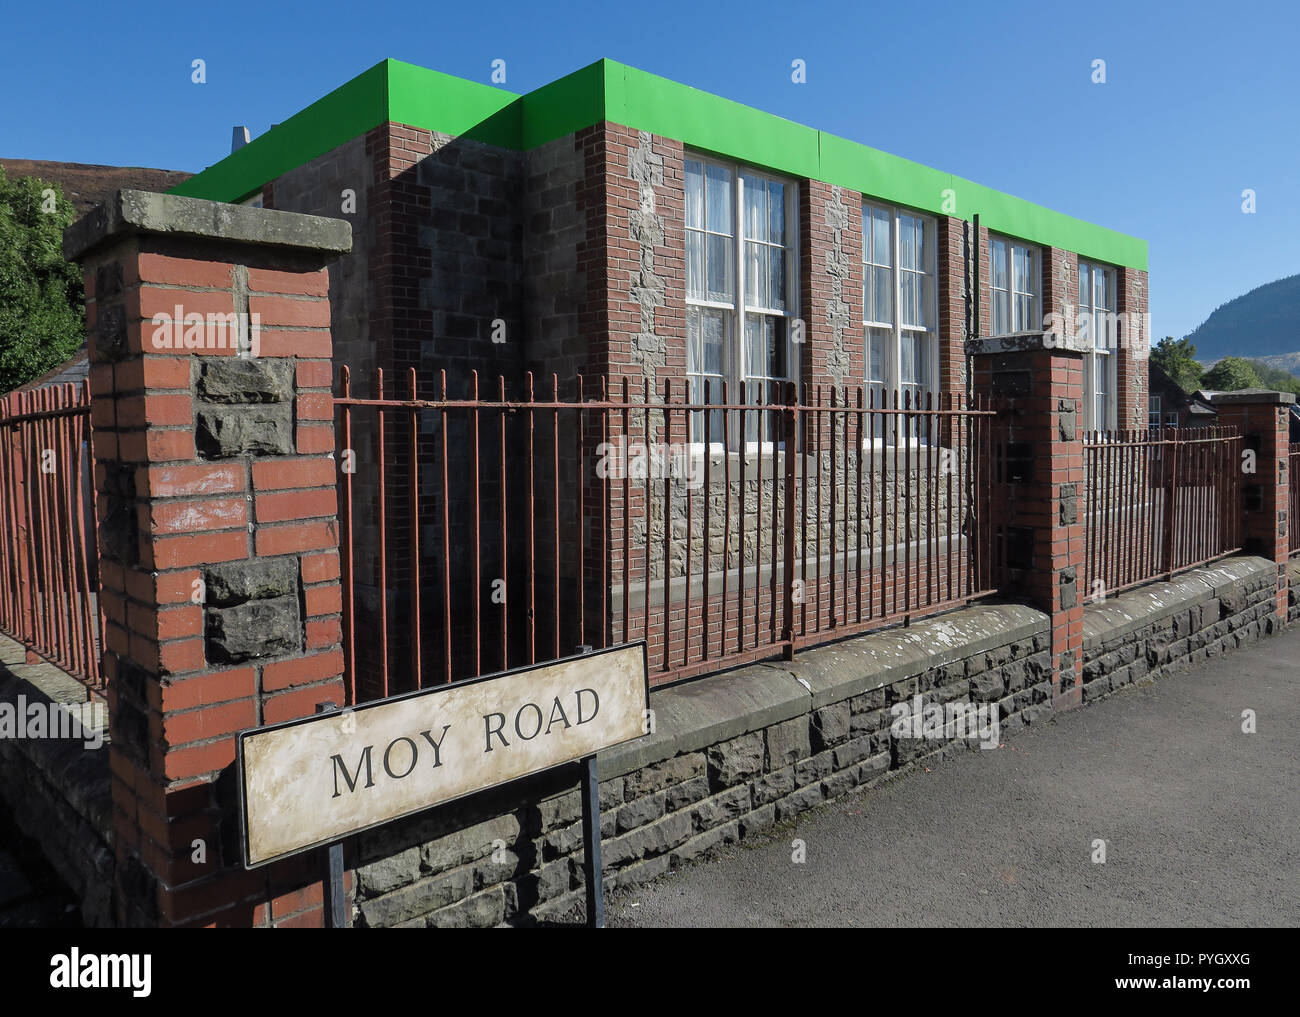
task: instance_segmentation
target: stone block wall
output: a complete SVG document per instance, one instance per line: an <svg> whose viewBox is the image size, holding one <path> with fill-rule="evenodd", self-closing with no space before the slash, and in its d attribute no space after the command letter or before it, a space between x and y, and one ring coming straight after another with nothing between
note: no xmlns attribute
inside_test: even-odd
<svg viewBox="0 0 1300 1017"><path fill-rule="evenodd" d="M1179 671L1222 655L1245 644L1281 630L1284 622L1276 616L1274 597L1276 565L1258 557L1231 558L1211 566L1195 569L1169 582L1154 583L1089 606L1084 613L1083 701L1091 702L1136 681Z"/></svg>
<svg viewBox="0 0 1300 1017"><path fill-rule="evenodd" d="M654 692L655 733L604 754L599 759L605 889L640 883L726 843L748 839L822 802L967 750L977 742L956 737L953 723L922 738L891 730L899 705L911 710L970 704L996 710L1002 736L1051 715L1048 619L1032 609L1009 605L978 607L806 652L791 664L761 664ZM581 921L584 913L580 808L574 775L551 774L357 837L356 920L362 926L444 927Z"/></svg>
<svg viewBox="0 0 1300 1017"><path fill-rule="evenodd" d="M1287 573L1287 595L1288 599L1287 618L1287 625L1300 617L1300 558L1292 558L1289 563Z"/></svg>
<svg viewBox="0 0 1300 1017"><path fill-rule="evenodd" d="M23 835L35 842L58 877L81 902L80 918L87 928L114 925L113 809L106 724L107 716L100 703L88 703L84 685L49 662L26 663L23 645L0 635L0 708L16 720L34 707L47 711L56 704L69 715L59 738L47 732L41 737L18 737L8 730L0 738L0 803Z"/></svg>
<svg viewBox="0 0 1300 1017"><path fill-rule="evenodd" d="M746 841L818 804L958 755L979 743L953 737L951 722L939 737L914 738L893 728L899 705L994 706L1000 721L999 740L1053 716L1049 617L1024 606L988 604L804 652L792 663L756 665L651 693L657 724L655 734L600 756L600 791L606 892L652 879L724 845ZM443 927L582 922L584 911L580 811L575 775L556 773L514 790L496 789L450 810L437 810L358 838L356 920L362 926ZM1083 703L1089 703L1128 685L1167 676L1279 630L1270 610L1272 563L1256 558L1236 558L1088 606L1084 618ZM1300 565L1292 573L1300 590Z"/></svg>

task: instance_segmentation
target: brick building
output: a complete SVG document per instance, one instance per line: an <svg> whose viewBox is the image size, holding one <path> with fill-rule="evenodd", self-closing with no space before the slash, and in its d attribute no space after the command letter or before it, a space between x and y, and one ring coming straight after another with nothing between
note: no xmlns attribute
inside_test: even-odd
<svg viewBox="0 0 1300 1017"><path fill-rule="evenodd" d="M1143 426L1147 414L1146 244L956 177L604 59L525 96L386 60L173 190L177 194L348 219L354 248L329 270L335 364L349 367L353 395L393 394L434 398L444 369L452 399L476 394L502 400L556 389L588 401L603 391L653 405L779 403L793 381L810 405L850 401L861 388L869 406L960 406L969 391L967 339L1048 330L1085 343L1082 427ZM800 562L814 605L808 632L842 625L847 574L870 576L854 610L876 619L909 615L922 595L919 565L893 604L879 587L889 555L951 570L950 550L972 553L973 487L939 480L933 450L965 448L956 433L925 435L920 417L906 424L924 455L898 439L899 416L851 442L852 417L805 415L795 481L784 486L780 413L606 414L586 436L566 417L530 470L534 416L428 414L410 431L390 416L382 445L374 417L359 413L344 426L360 464L348 487L362 510L349 519L358 632L369 632L385 618L419 618L421 646L403 629L378 648L358 643L358 674L379 670L366 654L438 670L444 618L471 604L447 645L458 676L527 661L506 651L511 634L537 628L537 643L560 648L645 635L666 676L710 667L712 636L758 655L777 638L784 501L801 500ZM693 501L664 486L606 488L580 458L622 426L630 442L685 442L714 467L705 496ZM451 499L473 497L473 510L439 507L438 443L451 446ZM699 617L701 652L667 646ZM495 583L529 597L492 598ZM409 491L428 496L412 513Z"/></svg>
<svg viewBox="0 0 1300 1017"><path fill-rule="evenodd" d="M1150 428L1187 427L1202 427L1217 424L1217 412L1211 402L1197 394L1185 392L1155 361L1149 361L1149 418L1146 426Z"/></svg>
<svg viewBox="0 0 1300 1017"><path fill-rule="evenodd" d="M104 669L110 716L99 800L80 793L86 762L0 759L14 787L43 802L65 780L45 839L71 855L94 912L126 925L310 926L325 921L319 855L248 869L240 853L234 734L420 683L566 654L575 646L647 639L655 689L649 736L600 754L598 776L606 887L636 885L721 845L749 839L823 801L949 757L966 739L945 729L895 729L897 706L981 706L1006 732L1277 630L1300 609L1288 587L1288 394L1228 392L1214 402L1228 433L1163 459L1149 442L1083 441L1081 430L1146 409L1145 330L1145 245L938 173L604 62L523 98L386 62L185 186L226 200L327 213L328 219L129 191L67 232L64 253L82 262L88 297L89 400L72 419L93 432ZM346 838L344 885L364 926L456 926L567 920L582 912L586 875L579 796L559 769ZM588 438L618 432L701 444L703 483L597 481ZM29 552L10 522L9 567L0 620L50 656L68 633L14 622L51 616L68 586L21 586ZM155 317L172 311L262 317L260 360L242 359L230 345L158 345ZM581 401L441 400L441 369L463 393L469 368L500 373L517 396L529 370L590 379ZM693 404L726 383L770 395L783 378L810 386L766 422ZM47 403L17 423L6 478L32 475L60 408ZM373 395L372 367L388 371L387 401L329 397L340 363ZM845 411L829 384L865 389L869 409ZM1229 468L1249 441L1261 460L1256 476ZM963 403L965 392L1004 399L997 411ZM628 382L631 402L590 399ZM494 574L514 593L493 613ZM469 605L472 639L454 629Z"/></svg>
<svg viewBox="0 0 1300 1017"><path fill-rule="evenodd" d="M877 392L952 392L965 390L964 339L1047 327L1088 329L1095 313L1119 315L1119 329L1095 328L1097 351L1086 364L1085 425L1138 428L1146 423L1146 243L850 141L604 59L524 96L391 60L377 65L172 191L177 194L348 218L354 226L355 250L331 272L336 356L356 370L471 367L517 380L525 369L546 376L690 382L699 394L706 379L750 386L781 379L839 385L869 383Z"/></svg>

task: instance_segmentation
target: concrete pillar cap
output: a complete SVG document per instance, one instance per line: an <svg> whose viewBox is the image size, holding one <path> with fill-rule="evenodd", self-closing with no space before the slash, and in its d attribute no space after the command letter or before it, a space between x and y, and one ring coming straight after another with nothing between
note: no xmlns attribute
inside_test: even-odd
<svg viewBox="0 0 1300 1017"><path fill-rule="evenodd" d="M331 257L350 252L352 244L351 225L343 220L123 188L70 226L64 233L63 250L66 259L75 261L126 235L145 234L252 244L314 252Z"/></svg>
<svg viewBox="0 0 1300 1017"><path fill-rule="evenodd" d="M1296 403L1296 396L1292 393L1256 388L1231 391L1217 392L1205 392L1211 403L1215 405L1250 404L1287 405Z"/></svg>
<svg viewBox="0 0 1300 1017"><path fill-rule="evenodd" d="M1083 337L1048 331L1024 331L997 336L972 338L965 345L968 356L1053 350L1082 353L1090 352L1092 348Z"/></svg>

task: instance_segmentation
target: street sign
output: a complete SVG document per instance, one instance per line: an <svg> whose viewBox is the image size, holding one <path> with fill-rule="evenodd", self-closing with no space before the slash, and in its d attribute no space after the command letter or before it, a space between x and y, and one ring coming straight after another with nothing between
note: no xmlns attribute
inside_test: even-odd
<svg viewBox="0 0 1300 1017"><path fill-rule="evenodd" d="M641 642L451 684L240 733L237 742L244 862L251 869L485 789L563 764L593 759L598 751L642 736L647 731L648 691L646 648Z"/></svg>

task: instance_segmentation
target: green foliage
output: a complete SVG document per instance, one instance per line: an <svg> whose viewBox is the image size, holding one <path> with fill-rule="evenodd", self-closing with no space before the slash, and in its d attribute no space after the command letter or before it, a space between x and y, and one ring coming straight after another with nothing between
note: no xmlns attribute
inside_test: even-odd
<svg viewBox="0 0 1300 1017"><path fill-rule="evenodd" d="M1216 391L1234 391L1247 388L1259 388L1293 393L1300 397L1300 380L1286 371L1271 367L1261 362L1237 357L1228 357L1219 361L1203 375L1201 388Z"/></svg>
<svg viewBox="0 0 1300 1017"><path fill-rule="evenodd" d="M1249 388L1260 388L1265 387L1252 362L1238 357L1227 357L1218 361L1202 378L1202 387L1215 391L1233 391Z"/></svg>
<svg viewBox="0 0 1300 1017"><path fill-rule="evenodd" d="M80 269L65 260L61 248L63 232L76 215L58 186L28 177L10 181L0 167L0 391L9 391L43 374L69 359L85 341L84 304Z"/></svg>
<svg viewBox="0 0 1300 1017"><path fill-rule="evenodd" d="M1203 387L1202 378L1202 370L1196 359L1196 348L1187 338L1177 339L1167 336L1152 348L1150 357L1180 388L1189 393Z"/></svg>
<svg viewBox="0 0 1300 1017"><path fill-rule="evenodd" d="M1269 366L1259 361L1247 360L1259 378L1262 388L1293 393L1300 396L1300 379L1291 374L1287 371Z"/></svg>

